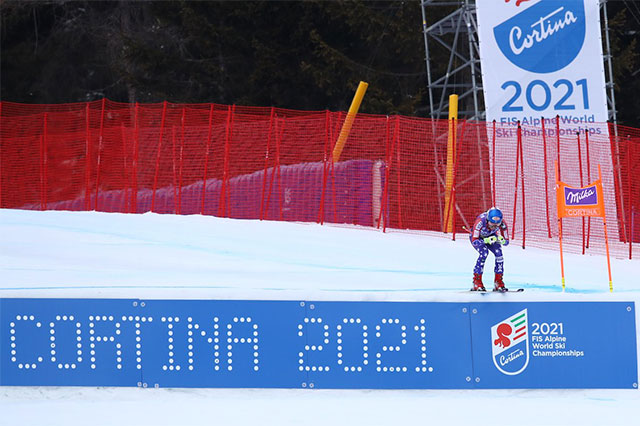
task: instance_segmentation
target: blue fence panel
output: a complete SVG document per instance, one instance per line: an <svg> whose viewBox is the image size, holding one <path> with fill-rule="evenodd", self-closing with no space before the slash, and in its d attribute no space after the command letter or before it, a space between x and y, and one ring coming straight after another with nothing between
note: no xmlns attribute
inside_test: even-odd
<svg viewBox="0 0 640 426"><path fill-rule="evenodd" d="M474 366L476 388L637 388L637 363L635 317L635 307L633 302L530 302L526 303L485 303L473 304L471 316Z"/></svg>
<svg viewBox="0 0 640 426"><path fill-rule="evenodd" d="M386 388L390 389L489 388L637 388L637 361L634 302L549 302L497 303L339 302L81 299L0 299L0 385L162 386L171 387Z"/></svg>
<svg viewBox="0 0 640 426"><path fill-rule="evenodd" d="M142 314L153 319L143 330L144 341L150 343L144 357L143 382L149 386L172 387L210 387L273 388L300 388L307 380L307 373L298 369L298 348L294 343L298 331L297 324L302 324L305 313L304 303L292 301L149 300L140 302Z"/></svg>
<svg viewBox="0 0 640 426"><path fill-rule="evenodd" d="M133 300L83 299L0 299L0 351L0 385L34 385L137 386L141 381L141 363L136 362L136 325L138 320L133 311L137 302Z"/></svg>
<svg viewBox="0 0 640 426"><path fill-rule="evenodd" d="M390 388L404 389L427 388L471 388L472 367L469 317L467 304L457 303L350 302L309 302L305 327L299 329L306 339L305 350L300 352L299 356L305 356L304 369L309 372L309 385L318 388Z"/></svg>

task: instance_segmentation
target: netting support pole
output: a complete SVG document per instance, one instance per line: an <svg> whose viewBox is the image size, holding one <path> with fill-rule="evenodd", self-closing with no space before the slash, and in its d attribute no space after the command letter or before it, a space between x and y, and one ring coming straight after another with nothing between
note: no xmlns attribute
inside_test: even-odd
<svg viewBox="0 0 640 426"><path fill-rule="evenodd" d="M385 124L385 149L386 153L385 158L385 181L383 189L382 199L378 216L378 221L377 226L379 230L381 221L383 222L382 224L383 232L386 232L386 213L386 207L388 200L388 185L390 173L390 163L392 159L391 149L389 145L390 141L389 132L390 134L390 122L389 117L387 114Z"/></svg>
<svg viewBox="0 0 640 426"><path fill-rule="evenodd" d="M544 117L541 117L542 128L543 144L543 157L544 167L545 189L546 217L548 234L548 238L551 238L550 221L549 205L548 182L548 166L547 149L546 134L545 121Z"/></svg>
<svg viewBox="0 0 640 426"><path fill-rule="evenodd" d="M176 132L175 125L171 125L172 141L172 164L173 186L174 212L174 214L177 214L178 208L177 204L178 198L177 189L178 185L177 180L178 180L177 176L176 157Z"/></svg>
<svg viewBox="0 0 640 426"><path fill-rule="evenodd" d="M627 203L629 211L629 233L628 231L629 236L627 240L629 244L629 259L631 259L631 248L633 240L632 218L632 201L631 170L631 164L630 160L631 156L631 142L628 138L627 141L626 160L627 164L627 185L628 203Z"/></svg>
<svg viewBox="0 0 640 426"><path fill-rule="evenodd" d="M635 229L635 206L632 205L631 210L631 218L630 223L631 233L631 237L629 245L629 258L631 261L632 257L632 246L634 241L633 239L634 235L633 233Z"/></svg>
<svg viewBox="0 0 640 426"><path fill-rule="evenodd" d="M556 115L556 126L557 148L557 179L561 181L561 171L560 154L561 150L560 146L561 142L560 137L560 120L559 115Z"/></svg>
<svg viewBox="0 0 640 426"><path fill-rule="evenodd" d="M272 135L274 118L275 114L275 108L271 106L269 125L266 146L264 167L262 183L261 197L260 208L260 220L265 220L265 195L267 176L269 157L271 139ZM325 141L325 158L326 156L326 139Z"/></svg>
<svg viewBox="0 0 640 426"><path fill-rule="evenodd" d="M279 215L278 219L281 221L283 220L282 197L283 197L281 184L280 163L280 154L281 140L284 133L285 125L285 120L284 116L281 120L282 124L281 129L277 132L276 143L276 171L277 189L278 203Z"/></svg>
<svg viewBox="0 0 640 426"><path fill-rule="evenodd" d="M132 213L137 213L138 187L137 177L138 173L139 145L139 104L138 102L135 103L134 122L134 147L132 171L133 175L133 183L132 206Z"/></svg>
<svg viewBox="0 0 640 426"><path fill-rule="evenodd" d="M226 128L224 152L223 171L223 176L220 195L218 214L219 217L225 217L228 215L227 204L228 195L227 194L229 166L229 153L232 134L233 120L235 108L235 105L228 107L227 124Z"/></svg>
<svg viewBox="0 0 640 426"><path fill-rule="evenodd" d="M519 125L518 129L519 133L519 143L520 169L520 174L522 197L522 203L523 229L522 248L525 249L526 241L526 208L525 204L526 198L524 172L524 166L523 143L523 139L521 127Z"/></svg>
<svg viewBox="0 0 640 426"><path fill-rule="evenodd" d="M90 113L89 102L87 102L85 108L85 195L84 210L89 212L91 204L90 174L91 155L90 144Z"/></svg>
<svg viewBox="0 0 640 426"><path fill-rule="evenodd" d="M98 144L98 151L96 167L96 179L95 192L94 207L94 211L98 211L98 199L100 179L101 161L101 157L103 145L104 127L104 116L105 112L106 98L102 99L101 111L100 128Z"/></svg>
<svg viewBox="0 0 640 426"><path fill-rule="evenodd" d="M580 187L584 187L583 176L583 172L582 159L581 150L580 133L578 130L576 133L577 139L578 157L579 167L580 183ZM580 219L582 219L582 254L585 255L586 232L585 226L586 224L584 216Z"/></svg>
<svg viewBox="0 0 640 426"><path fill-rule="evenodd" d="M151 212L154 212L155 206L155 199L156 195L160 160L163 135L165 123L167 105L167 101L163 101L163 106L160 131L158 141L157 148L156 163L153 188L151 208Z"/></svg>
<svg viewBox="0 0 640 426"><path fill-rule="evenodd" d="M587 173L587 181L589 185L591 183L590 172L590 160L589 137L589 131L587 128L585 131L586 161ZM586 247L588 250L590 242L591 218L591 215L587 219L587 224L588 222L587 228Z"/></svg>
<svg viewBox="0 0 640 426"><path fill-rule="evenodd" d="M456 206L456 188L457 178L456 180L457 168L459 163L460 153L463 149L456 149L456 157L454 165L453 175L452 198L452 204L450 209L452 216L452 240L455 241L456 233ZM465 129L467 122L463 121L459 139L460 141L460 145L462 145ZM454 132L454 136L456 136L457 128Z"/></svg>
<svg viewBox="0 0 640 426"><path fill-rule="evenodd" d="M396 114L394 133L394 139L392 143L394 148L396 152L396 156L397 186L396 185L397 195L398 221L400 229L403 229L402 214L401 184L400 174L401 164L400 148L399 139L399 135L400 117Z"/></svg>
<svg viewBox="0 0 640 426"><path fill-rule="evenodd" d="M204 215L205 204L206 194L206 190L208 175L208 167L210 148L212 133L213 116L214 108L214 104L210 104L210 110L208 124L208 134L206 142L205 153L205 157L204 170L202 192L201 201L201 205L200 214Z"/></svg>
<svg viewBox="0 0 640 426"><path fill-rule="evenodd" d="M521 141L520 137L521 133L521 128L519 120L517 126L517 134L516 157L516 161L514 197L513 212L512 221L512 238L515 238L516 233L515 231L517 207L518 183L519 179L520 151L520 145Z"/></svg>
<svg viewBox="0 0 640 426"><path fill-rule="evenodd" d="M128 158L127 153L127 148L125 132L125 127L123 122L120 123L122 145L123 151L123 168L124 186L124 190L122 200L122 213L130 213L128 194L130 191L130 181L129 177L130 171L127 162Z"/></svg>
<svg viewBox="0 0 640 426"><path fill-rule="evenodd" d="M2 128L2 102L0 99L0 208L2 208L2 140L1 136Z"/></svg>
<svg viewBox="0 0 640 426"><path fill-rule="evenodd" d="M182 214L181 208L182 206L182 197L183 175L183 168L185 136L185 127L186 109L183 105L181 120L181 136L180 141L179 164L179 171L178 194L178 214Z"/></svg>
<svg viewBox="0 0 640 426"><path fill-rule="evenodd" d="M616 204L619 208L616 214L618 220L618 224L622 223L622 231L618 233L623 237L623 242L626 243L627 233L627 228L625 203L626 201L622 193L623 189L622 169L620 149L620 138L618 134L618 130L617 125L614 126L615 132L615 138L610 138L611 142L611 150L613 157L612 161Z"/></svg>
<svg viewBox="0 0 640 426"><path fill-rule="evenodd" d="M321 196L319 210L318 224L324 225L324 212L325 198L327 187L328 157L329 135L329 126L330 112L327 110L325 110L324 136L323 159L323 166Z"/></svg>
<svg viewBox="0 0 640 426"><path fill-rule="evenodd" d="M496 120L494 119L492 123L492 206L496 206L496 147Z"/></svg>
<svg viewBox="0 0 640 426"><path fill-rule="evenodd" d="M41 210L46 210L47 206L46 191L47 193L46 182L47 178L46 174L47 154L46 146L47 132L47 120L48 114L45 112L43 115L43 131L41 139L40 152L41 165L40 170L40 198Z"/></svg>

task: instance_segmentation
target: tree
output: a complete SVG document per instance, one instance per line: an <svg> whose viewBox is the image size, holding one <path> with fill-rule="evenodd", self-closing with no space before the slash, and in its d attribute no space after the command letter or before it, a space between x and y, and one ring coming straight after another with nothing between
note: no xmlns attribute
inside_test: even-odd
<svg viewBox="0 0 640 426"><path fill-rule="evenodd" d="M313 1L88 1L49 0L40 2L0 1L0 99L28 103L54 103L88 101L105 97L120 102L205 102L278 107L309 110L346 110L360 79L370 84L360 111L381 114L427 115L425 55L422 34L420 1L367 1L363 0ZM637 37L638 22L627 18L624 2L611 2L610 9L617 100L620 122L640 127ZM446 54L435 46L432 52L434 67L446 63L437 56ZM430 23L439 20L440 16L428 16Z"/></svg>

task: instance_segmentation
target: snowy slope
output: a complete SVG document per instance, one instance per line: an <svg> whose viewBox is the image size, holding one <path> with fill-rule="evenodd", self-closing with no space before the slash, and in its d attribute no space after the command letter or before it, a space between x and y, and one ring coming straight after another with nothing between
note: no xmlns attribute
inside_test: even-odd
<svg viewBox="0 0 640 426"><path fill-rule="evenodd" d="M470 285L471 272L476 256L467 239L461 236L455 242L439 234L385 233L367 228L237 220L198 216L138 215L0 210L0 297L106 297L304 300L476 301L478 297L523 301L640 300L640 261L612 259L614 293L609 293L605 257L597 256L564 255L568 291L561 292L558 252L529 248L522 250L515 243L505 249L505 278L509 287L526 287L525 293L481 296L464 292ZM407 424L443 424L620 425L635 424L640 416L640 393L636 390L501 391L369 391L291 390L28 388L0 387L0 425L87 425L145 424L162 425L291 425L360 424L366 425ZM492 257L486 264L485 283L492 281Z"/></svg>

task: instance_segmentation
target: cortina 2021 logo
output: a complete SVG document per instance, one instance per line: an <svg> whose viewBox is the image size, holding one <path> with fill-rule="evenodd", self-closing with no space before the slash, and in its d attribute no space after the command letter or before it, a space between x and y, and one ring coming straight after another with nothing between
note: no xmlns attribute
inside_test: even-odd
<svg viewBox="0 0 640 426"><path fill-rule="evenodd" d="M583 46L586 32L584 0L542 0L538 3L533 5L495 27L494 34L498 46L507 59L515 65L527 71L538 73L549 73L557 71L567 66L577 57Z"/></svg>
<svg viewBox="0 0 640 426"><path fill-rule="evenodd" d="M529 354L527 309L525 309L491 327L492 356L494 364L499 371L507 375L516 375L524 371L529 362Z"/></svg>

